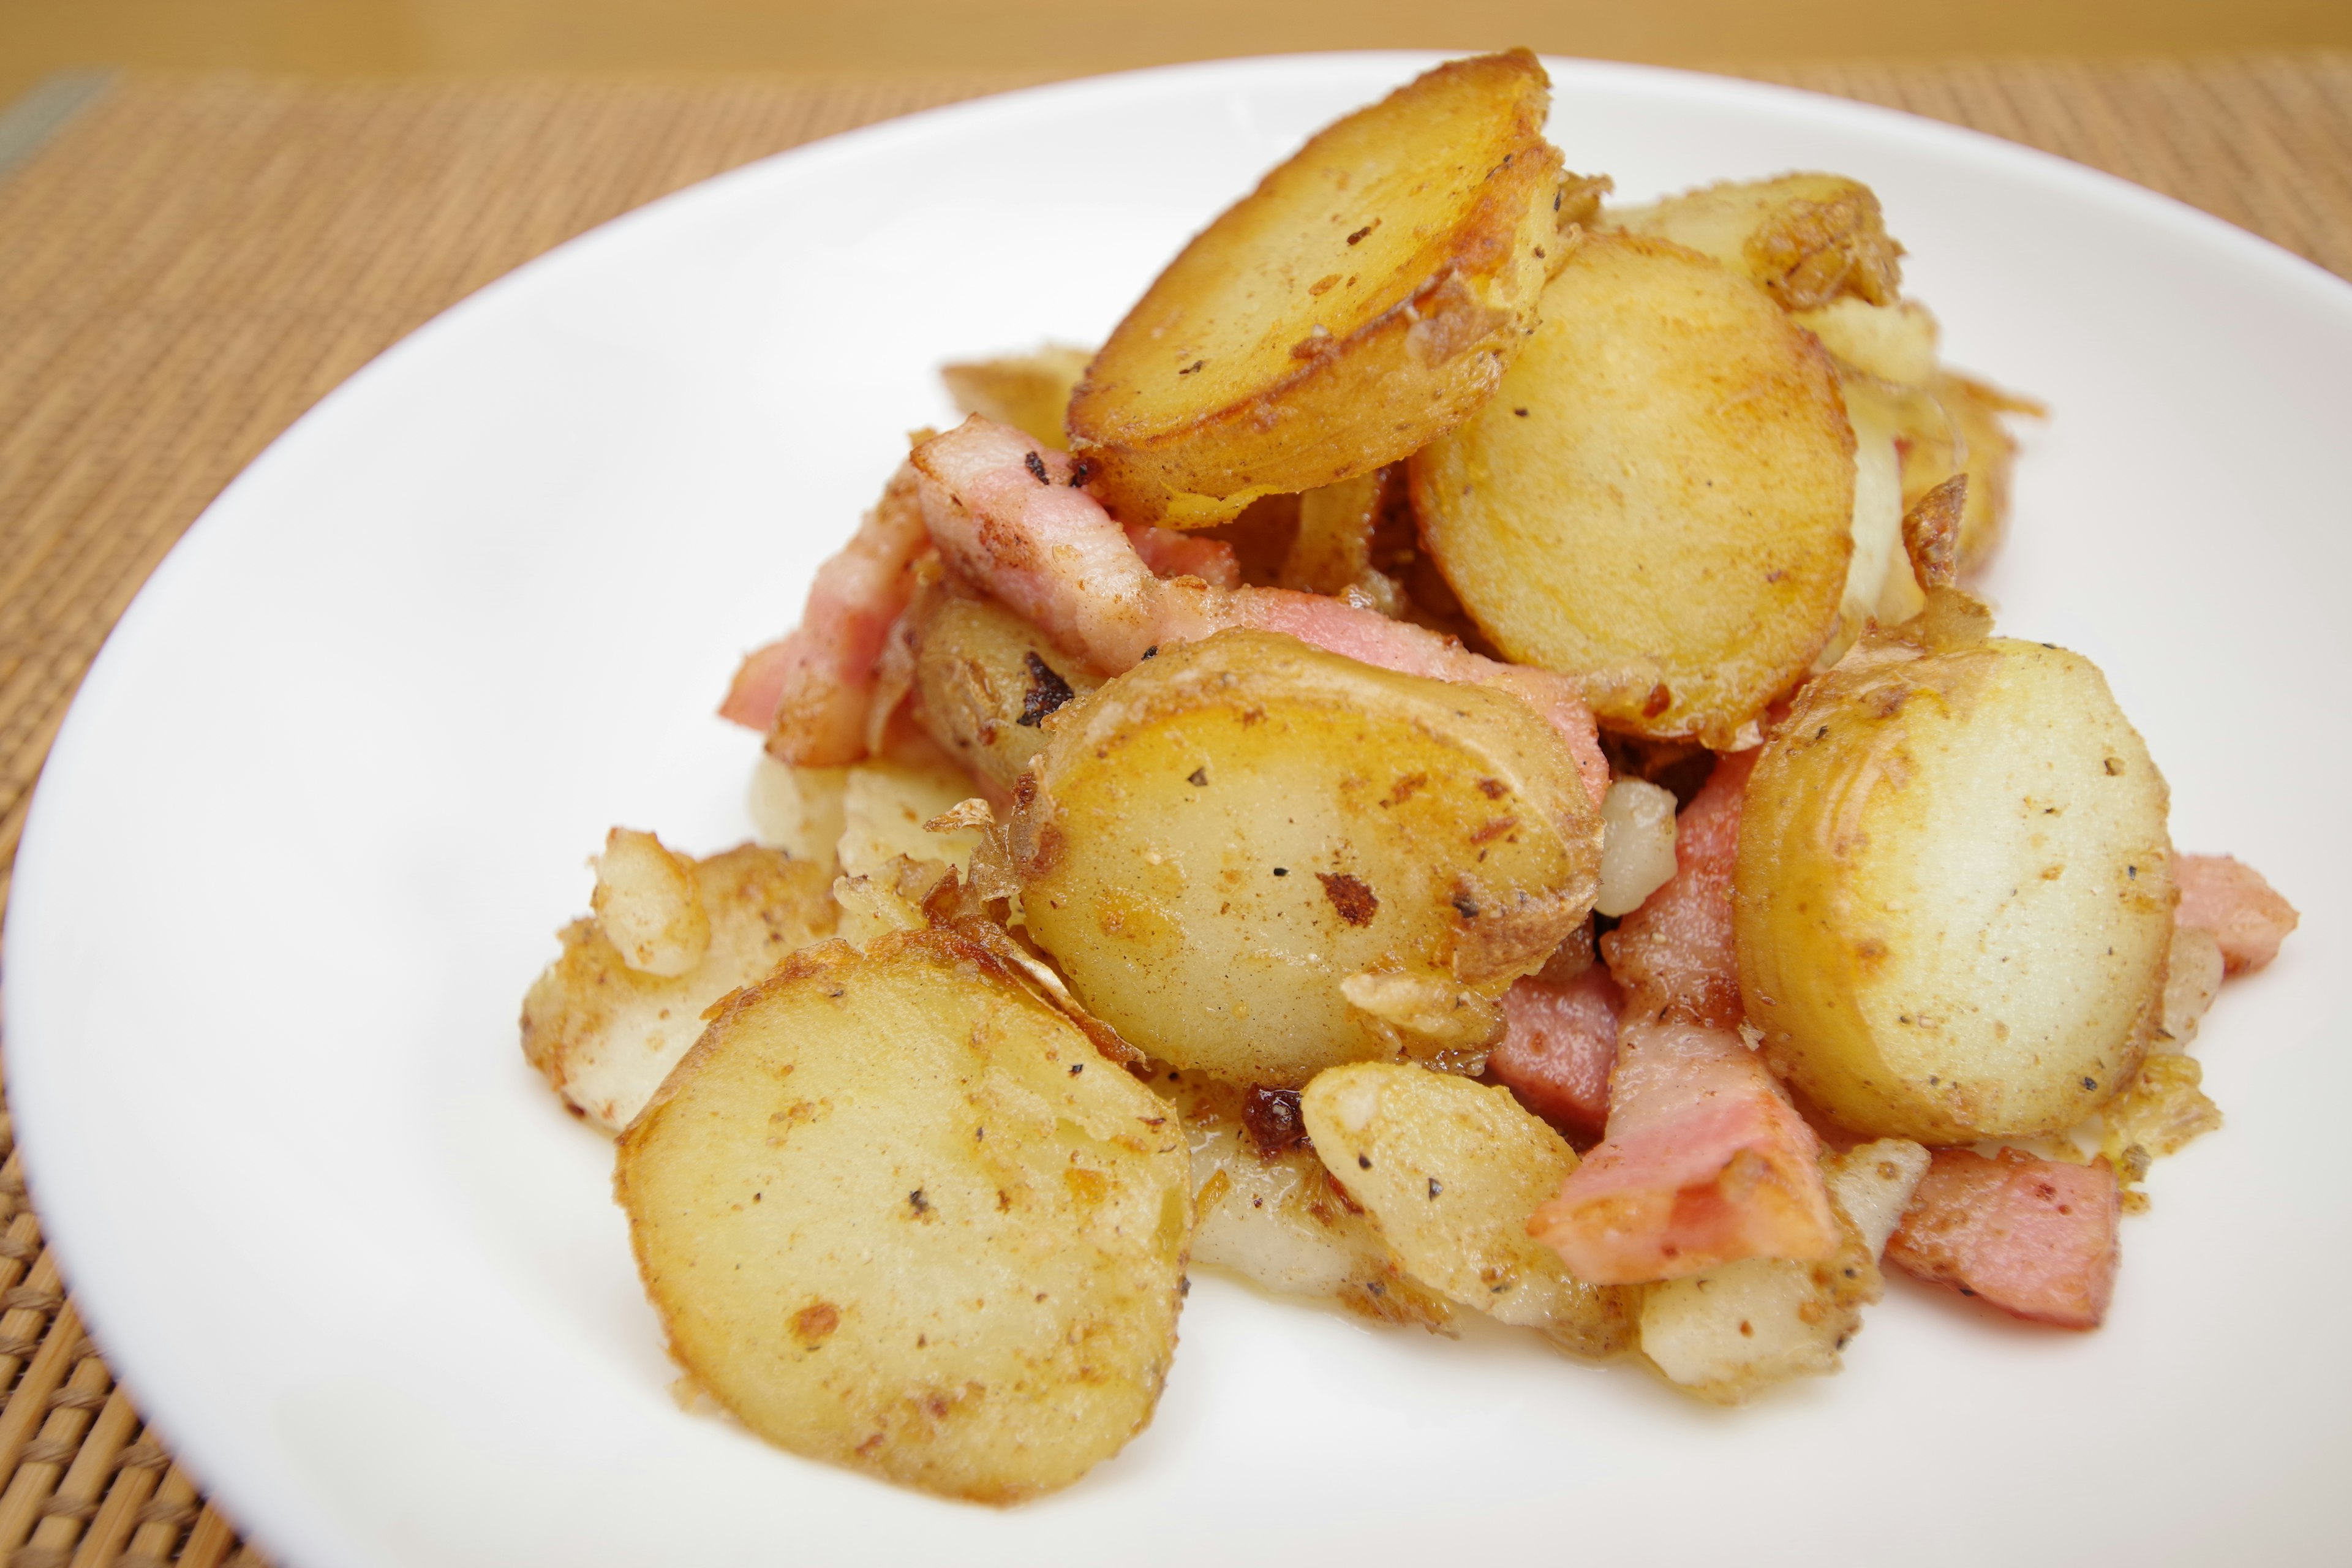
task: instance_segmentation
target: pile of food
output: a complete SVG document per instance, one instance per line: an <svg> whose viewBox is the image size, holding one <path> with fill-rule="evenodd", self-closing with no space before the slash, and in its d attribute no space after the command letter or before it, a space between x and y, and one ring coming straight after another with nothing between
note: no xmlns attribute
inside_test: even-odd
<svg viewBox="0 0 2352 1568"><path fill-rule="evenodd" d="M525 1000L523 1049L574 1110L618 1137L616 1182L644 1280L689 1385L783 1447L954 1497L1009 1502L1073 1481L1146 1425L1171 1360L1189 1268L1442 1332L1475 1312L1721 1403L1834 1366L1891 1268L2063 1329L2098 1325L2147 1163L2220 1123L2187 1047L2224 975L2266 963L2296 917L2251 869L2171 848L2165 781L2094 665L2059 647L1993 636L1990 609L1959 586L2000 544L2019 400L1946 368L1870 189L1809 173L1620 206L1544 139L1549 82L1523 51L1451 63L1325 130L1184 248L1101 348L949 367L966 423L920 437L852 541L819 570L798 630L747 659L723 711L768 737L751 802L760 841L699 861L617 827L598 860L593 905Z"/></svg>

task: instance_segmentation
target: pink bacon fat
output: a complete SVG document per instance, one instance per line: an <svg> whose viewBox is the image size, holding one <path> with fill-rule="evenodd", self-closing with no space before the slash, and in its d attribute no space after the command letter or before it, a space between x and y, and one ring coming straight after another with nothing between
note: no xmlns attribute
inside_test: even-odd
<svg viewBox="0 0 2352 1568"><path fill-rule="evenodd" d="M1718 1028L1736 1028L1743 1017L1733 944L1732 882L1745 787L1759 752L1752 751L1722 756L1698 794L1675 819L1676 873L1601 941L1602 952L1612 973L1630 997L1629 1007L1655 1015L1664 1008Z"/></svg>
<svg viewBox="0 0 2352 1568"><path fill-rule="evenodd" d="M1275 631L1382 668L1505 689L1530 703L1565 739L1596 802L1609 780L1592 718L1573 679L1483 658L1436 633L1329 598L1277 589L1226 586L1193 576L1158 578L1127 531L1071 480L1077 469L1068 456L1042 447L1024 433L977 416L916 448L912 460L923 476L922 502L933 540L950 566L1108 675L1129 668L1155 646L1199 639L1234 626Z"/></svg>
<svg viewBox="0 0 2352 1568"><path fill-rule="evenodd" d="M801 765L841 765L865 757L877 660L892 626L912 595L914 561L929 545L914 468L903 464L848 544L818 567L798 630L745 658L719 711L735 722L768 731L767 750L777 758Z"/></svg>
<svg viewBox="0 0 2352 1568"><path fill-rule="evenodd" d="M1578 1278L1591 1284L1634 1283L1689 1276L1746 1258L1819 1259L1833 1253L1840 1236L1819 1171L1819 1141L1774 1083L1759 1058L1734 1033L1686 1022L1654 1023L1633 1017L1622 1026L1612 1083L1607 1136L1528 1221L1528 1234L1556 1250Z"/></svg>
<svg viewBox="0 0 2352 1568"><path fill-rule="evenodd" d="M2284 939L2299 924L2299 915L2293 906L2272 888L2259 872L2228 856L2175 855L2172 872L2180 895L2175 919L2178 925L2211 930L2221 947L2226 973L2233 974L2261 969L2274 958Z"/></svg>
<svg viewBox="0 0 2352 1568"><path fill-rule="evenodd" d="M1556 984L1533 976L1518 980L1505 995L1506 1034L1487 1057L1487 1071L1530 1110L1550 1121L1583 1133L1599 1133L1605 1124L1609 1107L1609 1079L1617 1051L1622 993L1603 966L1597 963L1572 980Z"/></svg>
<svg viewBox="0 0 2352 1568"><path fill-rule="evenodd" d="M2085 1166L2049 1161L2008 1149L1990 1159L1966 1149L1938 1149L1886 1249L1886 1260L1918 1279L1957 1289L2024 1319L2084 1331L2099 1326L2109 1302L2118 1255L2119 1194L2113 1172L2104 1158Z"/></svg>

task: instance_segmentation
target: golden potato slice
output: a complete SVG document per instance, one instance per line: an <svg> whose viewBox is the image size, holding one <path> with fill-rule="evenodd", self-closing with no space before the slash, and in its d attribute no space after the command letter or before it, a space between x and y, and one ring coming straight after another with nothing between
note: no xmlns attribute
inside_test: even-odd
<svg viewBox="0 0 2352 1568"><path fill-rule="evenodd" d="M1880 204L1869 186L1843 176L1808 172L1753 182L1726 182L1637 207L1610 209L1602 218L1631 232L1665 239L1708 255L1757 283L1789 311L1811 310L1848 294L1875 306L1892 303L1899 290L1901 246L1885 233Z"/></svg>
<svg viewBox="0 0 2352 1568"><path fill-rule="evenodd" d="M1588 1286L1569 1271L1556 1252L1529 1237L1527 1220L1578 1164L1573 1150L1549 1125L1519 1106L1508 1090L1413 1066L1366 1062L1334 1068L1317 1076L1301 1097L1301 1111L1318 1157L1367 1210L1410 1274L1459 1304L1477 1309L1507 1323L1538 1329L1560 1349L1591 1358L1614 1355L1632 1344L1631 1294L1622 1288Z"/></svg>
<svg viewBox="0 0 2352 1568"><path fill-rule="evenodd" d="M877 760L849 767L843 799L844 826L836 855L843 874L854 878L872 875L891 867L898 856L961 868L966 867L981 836L973 829L933 834L927 826L973 795L971 780L950 766L931 766Z"/></svg>
<svg viewBox="0 0 2352 1568"><path fill-rule="evenodd" d="M1859 1131L1942 1143L2054 1131L2081 1119L2129 1082L2158 1026L2172 923L2167 786L2091 662L2048 646L1995 638L1930 653L1876 638L1806 690L1759 760L1747 790L1735 878L1735 929L1743 998L1775 1067L1838 1121Z"/></svg>
<svg viewBox="0 0 2352 1568"><path fill-rule="evenodd" d="M1908 386L1924 386L1938 371L1939 324L1927 307L1912 300L1877 306L1853 295L1842 295L1818 309L1792 312L1792 320L1814 334L1841 363L1876 378Z"/></svg>
<svg viewBox="0 0 2352 1568"><path fill-rule="evenodd" d="M592 912L601 931L631 969L670 978L689 972L701 962L709 946L710 922L698 897L692 861L670 852L653 834L616 826L609 831L605 849L596 863L597 877L592 898Z"/></svg>
<svg viewBox="0 0 2352 1568"><path fill-rule="evenodd" d="M1545 277L1559 260L1565 192L1559 153L1543 140L1549 82L1532 54L1520 50L1451 62L1324 130L1187 246L1110 336L1069 405L1071 448L1085 458L1091 489L1123 521L1199 528L1235 516L1253 498L1330 484L1397 460L1458 423L1489 397L1532 323Z"/></svg>
<svg viewBox="0 0 2352 1568"><path fill-rule="evenodd" d="M952 400L964 415L977 414L1024 431L1042 444L1060 450L1066 444L1066 416L1072 393L1083 376L1091 355L1085 350L1049 344L1031 354L943 365L940 374Z"/></svg>
<svg viewBox="0 0 2352 1568"><path fill-rule="evenodd" d="M537 978L524 1000L520 1026L523 1054L578 1115L610 1133L626 1126L702 1031L702 1012L723 995L764 975L792 952L833 934L836 922L830 867L747 845L688 865L695 910L704 922L706 940L699 961L681 973L666 976L632 966L595 918L575 921L561 933L562 955ZM600 880L607 909L613 899Z"/></svg>
<svg viewBox="0 0 2352 1568"><path fill-rule="evenodd" d="M786 851L795 858L814 861L827 868L828 877L836 864L837 845L843 831L843 803L848 769L840 766L813 767L785 763L763 752L755 763L746 802L760 844Z"/></svg>
<svg viewBox="0 0 2352 1568"><path fill-rule="evenodd" d="M1241 1089L1202 1075L1161 1068L1154 1086L1179 1109L1190 1144L1194 1211L1191 1266L1224 1268L1268 1291L1331 1300L1355 1314L1394 1325L1417 1325L1433 1332L1453 1333L1453 1314L1444 1300L1406 1274L1364 1209L1331 1177L1305 1140L1295 1091Z"/></svg>
<svg viewBox="0 0 2352 1568"><path fill-rule="evenodd" d="M1082 1033L978 945L942 930L878 938L863 955L838 942L814 948L733 998L620 1142L614 1179L645 1284L683 1370L754 1431L785 1447L953 1497L1003 1504L1066 1485L1118 1449L1149 1421L1173 1351L1190 1209L1183 1140L1171 1108L1098 1053Z"/></svg>
<svg viewBox="0 0 2352 1568"><path fill-rule="evenodd" d="M1027 622L994 602L939 595L925 603L915 624L915 681L920 722L931 736L975 773L1007 792L1045 740L1045 721L1066 702L1102 684L1080 659L1055 646Z"/></svg>
<svg viewBox="0 0 2352 1568"><path fill-rule="evenodd" d="M1297 1087L1326 1066L1400 1051L1477 1050L1500 1026L1497 999L1513 979L1539 966L1589 910L1598 883L1599 816L1558 735L1522 703L1486 689L1381 670L1272 633L1232 631L1161 652L1066 709L1018 791L1007 831L1027 926L1088 1009L1149 1054L1246 1086Z"/></svg>
<svg viewBox="0 0 2352 1568"><path fill-rule="evenodd" d="M1698 736L1721 748L1807 670L1831 630L1848 569L1855 475L1853 441L1831 360L1753 285L1705 257L1660 241L1604 234L1581 246L1546 292L1542 323L1493 404L1411 460L1412 495L1430 549L1465 609L1507 658L1580 675L1603 725L1651 738Z"/></svg>

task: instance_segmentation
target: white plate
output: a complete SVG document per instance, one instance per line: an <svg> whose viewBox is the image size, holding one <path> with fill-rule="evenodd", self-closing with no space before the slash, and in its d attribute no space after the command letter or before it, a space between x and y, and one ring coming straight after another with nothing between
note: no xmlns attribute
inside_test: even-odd
<svg viewBox="0 0 2352 1568"><path fill-rule="evenodd" d="M1553 132L1574 168L1611 171L1626 195L1797 166L1842 169L1876 185L1957 362L2049 398L2057 417L2029 441L2013 541L1991 584L2008 627L2097 658L2171 777L2179 842L2236 851L2273 874L2305 913L2284 959L2215 1008L2201 1049L2231 1125L2157 1170L2153 1215L2129 1221L2113 1320L2092 1337L2013 1328L1944 1296L1899 1288L1830 1379L1726 1415L1496 1333L1443 1342L1200 1281L1157 1424L1077 1488L1011 1514L944 1504L789 1458L715 1420L679 1413L607 1190L608 1145L559 1111L516 1050L517 1001L589 888L583 860L616 820L708 850L741 837L752 739L709 716L739 653L790 623L809 573L879 487L907 428L947 413L931 372L942 358L1100 336L1183 238L1314 127L1406 78L1421 59L1362 55L1185 68L1054 88L920 116L754 165L607 226L485 290L383 357L305 418L221 497L108 643L56 747L20 857L6 941L10 1087L41 1209L101 1343L194 1468L269 1548L295 1564L1213 1562L1478 1560L1517 1549L1633 1561L1799 1561L1880 1535L1912 1561L1967 1563L2024 1543L2037 1559L2297 1561L2342 1551L2352 1458L2351 1214L2341 1142L2352 1061L2327 973L2347 921L2340 704L2352 537L2338 457L2352 414L2352 289L2220 223L2071 165L1934 124L1787 91L1648 69L1559 63Z"/></svg>

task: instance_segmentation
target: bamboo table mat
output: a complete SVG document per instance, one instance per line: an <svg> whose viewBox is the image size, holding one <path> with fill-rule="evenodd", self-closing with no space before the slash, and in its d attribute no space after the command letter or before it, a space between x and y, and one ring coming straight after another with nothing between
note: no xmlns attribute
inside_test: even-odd
<svg viewBox="0 0 2352 1568"><path fill-rule="evenodd" d="M767 153L874 121L1036 80L990 76L801 79L299 83L244 78L129 76L89 85L61 81L0 121L0 900L34 781L79 678L149 572L220 489L309 405L384 348L451 303L552 245L665 193ZM1836 64L1743 69L1742 74L1897 107L2049 150L2183 199L2352 278L2352 55L2305 54L2179 62ZM0 1564L9 1568L260 1563L170 1456L85 1336L30 1206L4 1110L0 1112Z"/></svg>

